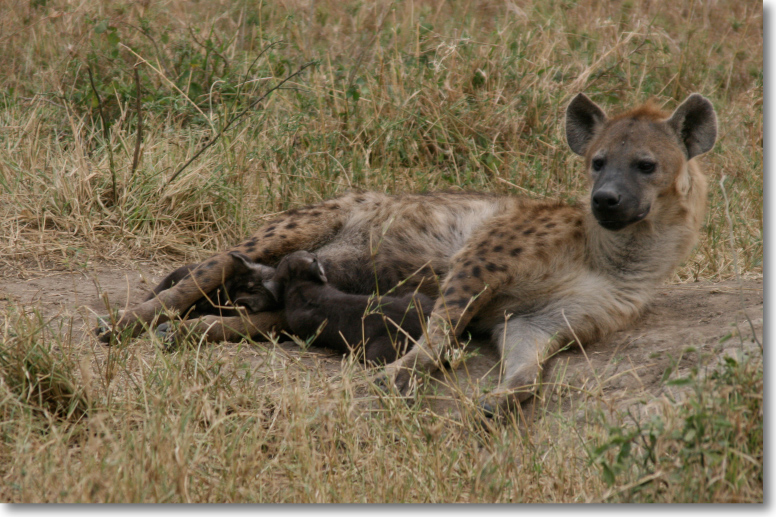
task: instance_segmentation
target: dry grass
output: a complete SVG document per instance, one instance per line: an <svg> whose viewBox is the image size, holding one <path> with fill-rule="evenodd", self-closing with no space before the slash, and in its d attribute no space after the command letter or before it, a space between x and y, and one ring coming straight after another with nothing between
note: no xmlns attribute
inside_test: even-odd
<svg viewBox="0 0 776 517"><path fill-rule="evenodd" d="M694 90L712 98L721 121L719 142L703 162L711 178L710 209L699 246L674 280L730 278L734 271L719 177L725 173L739 265L744 274L762 273L763 155L762 4L722 0L718 2L475 1L339 2L329 1L237 2L7 0L0 15L0 278L31 269L87 269L100 262L122 267L141 259L171 265L200 259L244 237L263 217L358 187L398 193L454 187L581 200L586 192L578 161L565 147L562 119L565 103L580 90L607 107L629 105L654 97L669 110ZM275 347L244 343L262 357L260 368L204 348L165 356L149 342L104 351L89 339L9 304L0 315L4 325L0 345L0 499L7 501L276 501L744 501L762 501L762 357L749 357L721 367L718 375L688 380L694 388L684 402L666 401L656 421L630 420L594 397L584 402L581 421L549 408L531 425L513 423L488 432L471 423L478 416L470 406L455 420L368 394L362 370L350 366L335 378L315 366L300 367ZM318 63L260 104L171 182L176 171L258 96L300 66L312 60ZM133 167L138 129L135 64L141 86L142 137L138 167Z"/></svg>
<svg viewBox="0 0 776 517"><path fill-rule="evenodd" d="M90 258L146 257L198 259L237 240L269 214L358 187L396 192L457 187L573 198L584 196L585 180L564 141L562 115L567 99L582 89L603 104L616 107L641 102L653 95L670 110L689 93L698 90L713 99L721 120L719 144L705 162L712 179L727 173L736 219L736 239L746 271L760 271L762 253L762 175L751 172L762 170L762 6L737 3L678 2L669 6L631 1L610 12L605 3L578 1L523 4L416 2L393 3L285 2L261 7L242 2L191 9L183 2L141 3L8 2L2 17L3 78L0 153L3 205L3 256L11 265L33 255L61 262L83 249ZM731 258L719 244L725 227L718 185L712 180L711 210L698 254L681 270L680 278L719 278L731 274ZM319 63L240 122L168 186L167 179L241 108L271 84L312 59ZM132 172L137 123L133 66L139 62L144 126L140 165ZM110 147L105 140L96 97L87 76L91 66L108 123ZM248 67L271 40L285 42L262 56L249 72ZM113 174L117 182L117 199L113 199Z"/></svg>
<svg viewBox="0 0 776 517"><path fill-rule="evenodd" d="M3 481L0 496L4 501L49 502L583 502L595 501L726 502L762 502L763 422L762 356L730 359L705 378L696 372L669 381L677 386L691 386L677 402L667 394L633 413L608 407L605 397L594 392L582 397L545 392L526 425L517 416L494 429L478 425L476 408L464 401L460 418L424 410L423 397L413 406L370 390L361 367L348 362L336 376L314 361L303 364L276 345L243 344L226 350L194 347L169 356L155 351L154 344L146 342L82 355L63 342L43 353L44 362L2 366L0 388L3 439L0 450ZM84 412L56 413L50 410L56 394L39 401L6 384L16 371L45 370L69 385L84 386ZM48 331L13 317L10 327L26 329L41 340ZM4 344L18 347L19 339L6 330Z"/></svg>

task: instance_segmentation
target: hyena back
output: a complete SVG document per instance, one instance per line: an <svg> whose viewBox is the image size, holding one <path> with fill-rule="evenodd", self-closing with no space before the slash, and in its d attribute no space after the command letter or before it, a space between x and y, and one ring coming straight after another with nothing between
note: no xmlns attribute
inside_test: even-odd
<svg viewBox="0 0 776 517"><path fill-rule="evenodd" d="M695 93L670 115L648 104L611 118L582 93L571 102L566 113L566 138L573 152L583 156L591 185L590 203L582 206L473 193L446 193L392 196L370 192L356 192L309 207L288 211L233 249L271 267L292 250L314 250L326 266L331 284L346 292L364 293L396 287L397 295L417 289L438 300L429 320L428 338L386 369L386 378L405 394L416 372L438 368L445 349L454 345L466 326L490 333L501 351L503 374L500 386L484 404L489 408L504 407L529 396L544 357L573 340L588 344L631 323L646 305L655 286L668 277L687 255L697 239L706 204L706 181L694 158L712 148L716 138L716 117L710 101ZM232 260L224 252L199 265L190 277L122 315L116 327L135 326L166 317L160 309L187 307L232 273ZM262 333L284 324L282 311L220 320L210 317L183 323L215 340Z"/></svg>

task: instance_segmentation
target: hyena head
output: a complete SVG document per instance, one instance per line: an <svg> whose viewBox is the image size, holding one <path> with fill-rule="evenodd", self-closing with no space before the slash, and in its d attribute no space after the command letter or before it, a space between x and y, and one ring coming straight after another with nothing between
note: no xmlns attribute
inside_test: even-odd
<svg viewBox="0 0 776 517"><path fill-rule="evenodd" d="M307 251L296 251L284 257L280 262L275 270L274 275L263 283L266 289L272 293L276 300L281 301L286 285L292 281L308 281L322 285L328 282L323 267L315 254Z"/></svg>
<svg viewBox="0 0 776 517"><path fill-rule="evenodd" d="M234 273L227 286L228 294L234 305L245 307L253 313L278 309L278 301L275 296L264 284L275 276L275 268L270 267L253 261L243 254L232 250L229 254L234 259Z"/></svg>
<svg viewBox="0 0 776 517"><path fill-rule="evenodd" d="M602 109L581 92L569 104L566 114L566 134L568 143L573 152L585 157L592 184L591 201L592 213L603 228L616 231L650 217L659 198L681 199L687 196L692 180L687 161L712 149L716 139L717 131L715 110L709 100L698 94L692 94L669 116L649 103L619 116L608 118Z"/></svg>

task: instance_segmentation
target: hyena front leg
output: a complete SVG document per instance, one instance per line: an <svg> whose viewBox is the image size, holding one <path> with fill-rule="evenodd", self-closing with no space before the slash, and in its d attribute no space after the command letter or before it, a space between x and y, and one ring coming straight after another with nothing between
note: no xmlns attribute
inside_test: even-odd
<svg viewBox="0 0 776 517"><path fill-rule="evenodd" d="M316 249L333 238L347 219L356 204L366 202L364 197L356 192L317 205L289 211L260 228L251 238L231 249L213 256L193 269L189 275L170 288L160 292L153 298L123 312L111 329L107 324L101 325L95 330L102 341L109 342L112 336L127 328L131 328L134 337L154 321L160 323L170 318L165 311L182 311L197 301L202 295L215 289L227 278L233 274L234 262L228 251L237 251L246 255L252 260L270 265L277 263L284 255L297 250Z"/></svg>
<svg viewBox="0 0 776 517"><path fill-rule="evenodd" d="M537 322L525 317L517 316L494 328L493 338L497 343L502 358L501 377L498 387L480 400L480 405L488 417L493 416L500 410L510 411L523 401L533 395L543 361L558 348L557 335L547 328L547 321Z"/></svg>
<svg viewBox="0 0 776 517"><path fill-rule="evenodd" d="M432 373L441 367L445 351L450 346L456 346L459 338L470 321L493 297L507 280L507 266L494 263L481 256L475 247L462 250L453 258L451 269L443 282L442 290L443 296L438 299L430 317L426 334L414 348L404 356L386 367L384 377L386 381L393 384L401 394L405 395L409 393L417 373L424 372Z"/></svg>

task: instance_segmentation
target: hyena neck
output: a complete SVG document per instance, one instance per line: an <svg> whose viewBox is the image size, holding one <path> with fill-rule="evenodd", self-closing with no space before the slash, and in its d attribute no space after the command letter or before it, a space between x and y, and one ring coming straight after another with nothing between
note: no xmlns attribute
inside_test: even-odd
<svg viewBox="0 0 776 517"><path fill-rule="evenodd" d="M590 211L586 212L587 252L592 268L622 283L630 284L635 288L642 287L648 290L666 280L687 257L697 241L701 225L705 216L707 188L705 178L696 166L690 168L692 180L690 188L681 195L677 192L660 199L661 206L653 206L653 214L643 221L634 224L619 231L606 230L599 225Z"/></svg>

